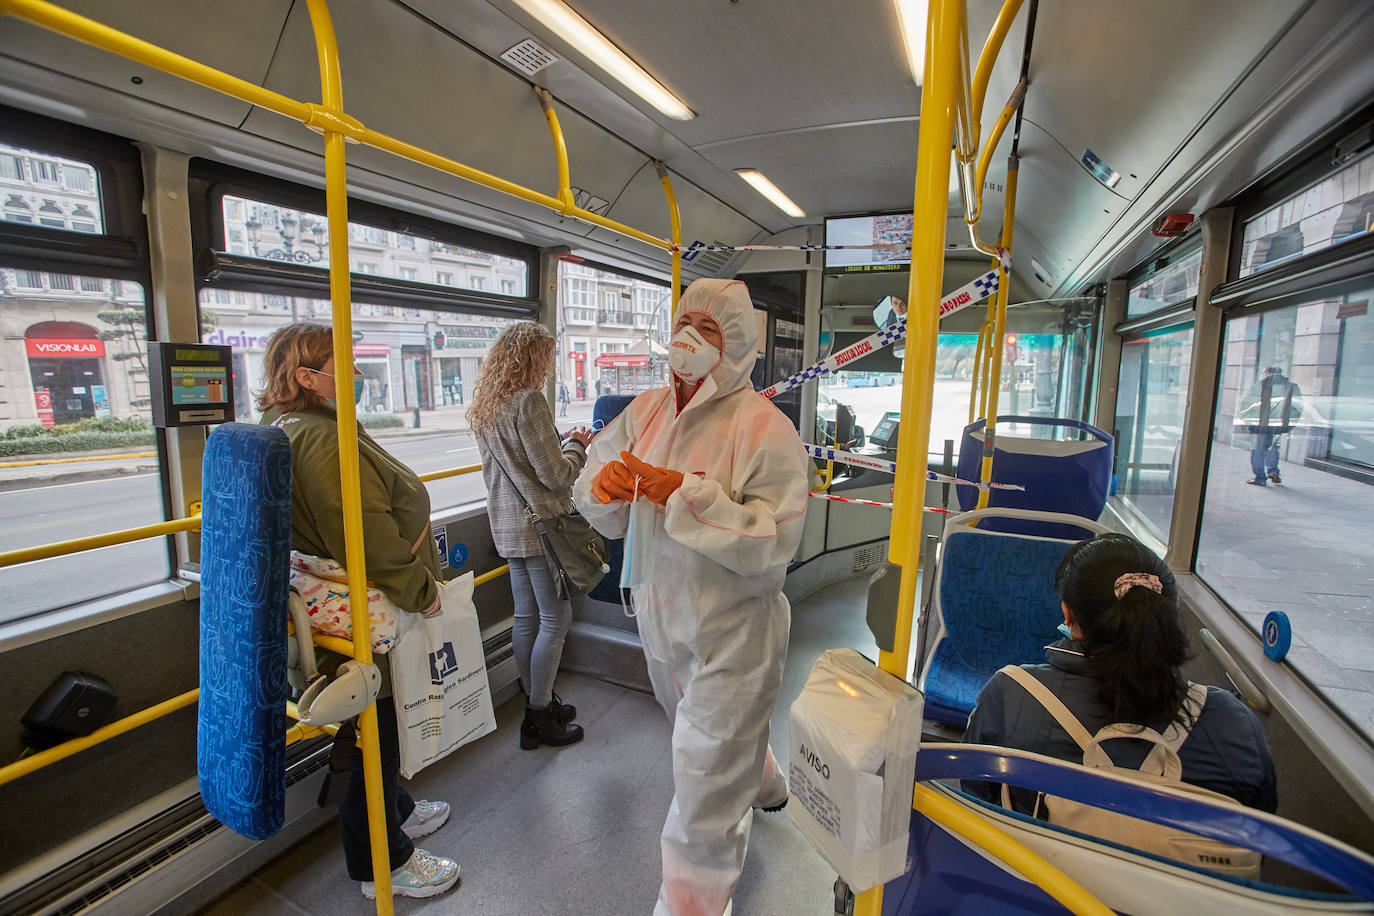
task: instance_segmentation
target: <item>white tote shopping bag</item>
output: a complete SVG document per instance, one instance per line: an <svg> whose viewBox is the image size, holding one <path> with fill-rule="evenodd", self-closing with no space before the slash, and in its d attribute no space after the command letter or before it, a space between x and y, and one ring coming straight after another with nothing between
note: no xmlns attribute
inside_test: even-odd
<svg viewBox="0 0 1374 916"><path fill-rule="evenodd" d="M400 747L400 774L407 778L461 746L494 730L496 726L476 609L472 599L474 576L471 572L442 584L442 614L429 619L403 612L395 646L389 654Z"/></svg>

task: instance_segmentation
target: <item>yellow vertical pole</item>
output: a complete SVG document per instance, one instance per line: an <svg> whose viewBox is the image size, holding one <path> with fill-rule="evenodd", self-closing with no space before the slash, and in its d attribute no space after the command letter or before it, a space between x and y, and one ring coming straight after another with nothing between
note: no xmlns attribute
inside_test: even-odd
<svg viewBox="0 0 1374 916"><path fill-rule="evenodd" d="M333 316L334 371L336 382L337 419L341 489L347 567L350 593L355 596L367 595L361 503L356 415L350 403L354 371L349 268L345 135L325 125L324 138L327 217L330 246L330 288ZM374 881L377 889L377 913L389 916L393 912L390 877L391 867L386 831L376 709L373 703L359 717ZM337 117L343 114L341 75L336 37L326 0L307 0L319 58L322 106ZM367 601L351 601L353 634L370 634ZM354 657L365 665L372 662L371 638L353 639Z"/></svg>
<svg viewBox="0 0 1374 916"><path fill-rule="evenodd" d="M681 222L679 206L672 186L669 174L664 163L656 160L655 164L669 207L671 240L671 291L670 326L676 319L676 312L681 292Z"/></svg>
<svg viewBox="0 0 1374 916"><path fill-rule="evenodd" d="M1002 365L1006 333L1006 310L1010 289L1010 275L998 261L996 266L1002 271L996 298L997 308L991 344L991 362L987 380L988 387L987 422L984 432L985 439L980 476L982 482L990 482L991 476ZM1007 185L1001 242L1009 257L1012 247L1016 194L1019 164L1018 156L1012 155L1008 161ZM986 508L991 490L985 488L979 492L977 508Z"/></svg>
<svg viewBox="0 0 1374 916"><path fill-rule="evenodd" d="M566 144L553 104L552 96L548 91L540 87L535 87L535 91L539 98L555 144L558 178L558 187L557 198L563 205L566 212L570 212L576 206L570 183L570 168Z"/></svg>
<svg viewBox="0 0 1374 916"><path fill-rule="evenodd" d="M967 83L960 87L960 55L967 61L967 37L964 0L930 0L929 8L914 201L907 340L898 446L905 470L896 477L889 560L901 568L898 609L893 652L880 652L879 665L884 670L906 680L917 583L928 449L945 248L945 218L948 208L948 181L958 92L967 92ZM876 916L881 912L882 887L856 895L854 916Z"/></svg>

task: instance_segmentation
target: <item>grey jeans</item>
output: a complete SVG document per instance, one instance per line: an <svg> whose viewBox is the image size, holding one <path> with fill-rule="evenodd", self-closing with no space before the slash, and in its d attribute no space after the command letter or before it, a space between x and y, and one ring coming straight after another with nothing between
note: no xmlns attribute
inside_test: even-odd
<svg viewBox="0 0 1374 916"><path fill-rule="evenodd" d="M551 701L554 682L572 616L571 604L567 599L558 599L545 557L508 557L514 603L513 648L521 680L527 692L529 705L546 708Z"/></svg>

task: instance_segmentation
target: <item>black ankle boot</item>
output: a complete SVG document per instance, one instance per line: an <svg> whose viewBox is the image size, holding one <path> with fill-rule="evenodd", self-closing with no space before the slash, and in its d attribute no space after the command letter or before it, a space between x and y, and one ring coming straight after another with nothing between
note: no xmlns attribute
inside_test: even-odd
<svg viewBox="0 0 1374 916"><path fill-rule="evenodd" d="M522 722L520 744L521 748L528 750L537 748L541 743L553 746L564 746L580 741L583 737L583 729L579 725L561 723L556 716L558 708L552 704L548 707L541 707L526 706L525 718Z"/></svg>
<svg viewBox="0 0 1374 916"><path fill-rule="evenodd" d="M555 692L551 694L552 699L551 706L556 710L555 714L557 719L560 723L566 724L574 721L576 716L576 707L571 704L565 704Z"/></svg>

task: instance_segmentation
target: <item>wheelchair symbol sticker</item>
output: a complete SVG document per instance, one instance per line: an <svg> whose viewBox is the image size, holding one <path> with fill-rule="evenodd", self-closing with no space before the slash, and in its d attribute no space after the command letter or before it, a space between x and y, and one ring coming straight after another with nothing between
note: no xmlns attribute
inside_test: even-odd
<svg viewBox="0 0 1374 916"><path fill-rule="evenodd" d="M465 565L468 555L468 549L465 543L459 542L454 544L448 554L449 565L455 569L458 569Z"/></svg>
<svg viewBox="0 0 1374 916"><path fill-rule="evenodd" d="M1291 647L1292 631L1291 624L1287 615L1282 612L1270 612L1266 617L1261 628L1261 634L1264 652L1267 657L1275 661L1282 661Z"/></svg>

